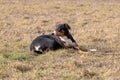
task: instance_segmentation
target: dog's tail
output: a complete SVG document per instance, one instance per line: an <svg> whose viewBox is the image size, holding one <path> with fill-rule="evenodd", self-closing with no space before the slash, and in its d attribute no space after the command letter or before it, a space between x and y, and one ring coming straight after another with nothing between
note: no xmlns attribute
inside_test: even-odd
<svg viewBox="0 0 120 80"><path fill-rule="evenodd" d="M43 53L43 50L42 50L40 45L36 45L38 46L34 46L34 51L36 52Z"/></svg>
<svg viewBox="0 0 120 80"><path fill-rule="evenodd" d="M35 51L39 51L40 47L39 44L38 46L34 46Z"/></svg>
<svg viewBox="0 0 120 80"><path fill-rule="evenodd" d="M36 46L31 45L30 47L30 51L38 53L43 53L43 50L42 50L40 45L34 45Z"/></svg>

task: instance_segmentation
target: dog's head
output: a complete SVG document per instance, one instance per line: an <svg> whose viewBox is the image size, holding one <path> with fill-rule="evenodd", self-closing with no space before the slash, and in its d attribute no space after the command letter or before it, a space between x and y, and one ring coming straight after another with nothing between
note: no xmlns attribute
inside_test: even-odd
<svg viewBox="0 0 120 80"><path fill-rule="evenodd" d="M63 31L65 35L68 35L69 33L70 28L71 29L69 25L65 23L63 24L59 24L57 25L55 30L54 33L55 35L57 31L58 32L62 32Z"/></svg>

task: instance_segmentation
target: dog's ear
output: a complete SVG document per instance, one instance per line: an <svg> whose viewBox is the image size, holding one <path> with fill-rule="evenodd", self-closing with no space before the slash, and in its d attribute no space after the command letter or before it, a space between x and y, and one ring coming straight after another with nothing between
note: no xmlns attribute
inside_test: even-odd
<svg viewBox="0 0 120 80"><path fill-rule="evenodd" d="M54 30L59 31L61 30L61 24L57 24L59 25L56 25L56 29Z"/></svg>
<svg viewBox="0 0 120 80"><path fill-rule="evenodd" d="M66 23L63 25L68 28L69 31L71 28L71 27Z"/></svg>

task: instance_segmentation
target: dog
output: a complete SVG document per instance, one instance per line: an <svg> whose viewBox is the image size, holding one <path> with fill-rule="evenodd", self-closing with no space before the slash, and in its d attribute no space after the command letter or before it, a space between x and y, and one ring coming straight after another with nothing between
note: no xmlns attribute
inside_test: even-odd
<svg viewBox="0 0 120 80"><path fill-rule="evenodd" d="M50 33L52 34L47 35L43 35L39 36L33 40L30 46L30 51L34 52L38 54L41 54L47 51L51 50L55 50L65 48L72 48L76 50L78 50L78 52L83 53L85 52L81 50L80 49L76 42L72 36L69 31L71 28L68 24L64 23L65 24L59 24L54 31L55 32Z"/></svg>
<svg viewBox="0 0 120 80"><path fill-rule="evenodd" d="M42 35L40 36L39 36L33 40L30 46L30 51L34 52L38 54L41 54L45 52L46 51L51 50L55 50L63 48L66 48L64 44L63 45L63 41L61 41L61 40L58 36L52 35Z"/></svg>

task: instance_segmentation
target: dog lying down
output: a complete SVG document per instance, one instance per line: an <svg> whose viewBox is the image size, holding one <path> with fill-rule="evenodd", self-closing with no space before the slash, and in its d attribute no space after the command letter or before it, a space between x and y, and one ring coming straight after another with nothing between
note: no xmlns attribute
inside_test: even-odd
<svg viewBox="0 0 120 80"><path fill-rule="evenodd" d="M43 35L39 36L33 40L33 41L30 46L30 50L33 52L38 53L36 54L40 54L46 51L51 50L55 50L63 48L66 48L63 42L58 36L52 35Z"/></svg>
<svg viewBox="0 0 120 80"><path fill-rule="evenodd" d="M73 48L79 52L80 53L86 53L87 50L81 50L72 36L69 31L70 27L68 24L59 24L56 28L54 32L52 34L48 35L43 35L39 36L33 40L32 44L31 42L30 50L36 53L40 54L46 51L51 50L55 50L63 48Z"/></svg>
<svg viewBox="0 0 120 80"><path fill-rule="evenodd" d="M64 40L65 41L62 37L62 40L60 37L53 35L42 35L40 36L39 36L33 40L30 46L30 51L35 52L33 53L41 54L47 51L52 50L56 50L64 48L73 48L74 50L74 47L69 47L64 44ZM83 53L84 51L80 51L80 53ZM86 52L87 51L85 51L85 52Z"/></svg>

